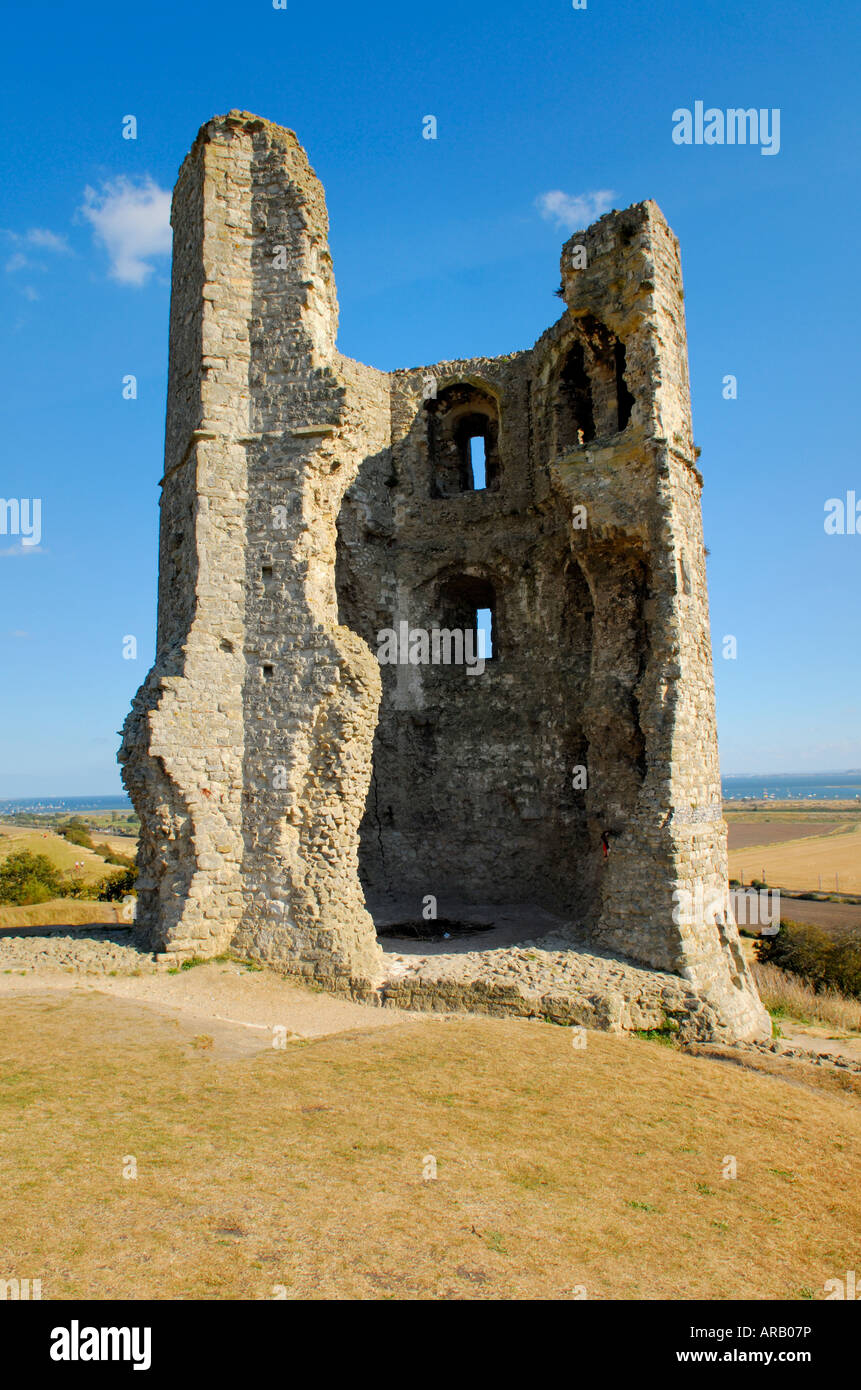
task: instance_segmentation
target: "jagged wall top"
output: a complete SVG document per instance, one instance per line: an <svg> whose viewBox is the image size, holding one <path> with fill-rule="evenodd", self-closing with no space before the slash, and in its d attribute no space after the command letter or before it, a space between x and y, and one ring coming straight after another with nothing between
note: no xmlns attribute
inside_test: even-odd
<svg viewBox="0 0 861 1390"><path fill-rule="evenodd" d="M563 246L560 261L563 297L574 320L595 316L627 344L629 365L638 355L643 366L640 397L648 412L641 420L648 433L663 439L694 468L694 458L683 287L679 243L657 204L651 199L606 214L584 230L575 232Z"/></svg>

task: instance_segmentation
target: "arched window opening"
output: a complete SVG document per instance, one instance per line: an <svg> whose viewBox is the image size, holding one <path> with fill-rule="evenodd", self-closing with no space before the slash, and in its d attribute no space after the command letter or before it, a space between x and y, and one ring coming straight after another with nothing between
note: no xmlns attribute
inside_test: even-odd
<svg viewBox="0 0 861 1390"><path fill-rule="evenodd" d="M497 607L494 586L490 581L476 576L463 575L446 580L441 586L439 604L439 626L445 632L462 634L463 650L475 659L494 660L498 657L499 645L497 626ZM452 649L456 639L449 638L448 643Z"/></svg>
<svg viewBox="0 0 861 1390"><path fill-rule="evenodd" d="M430 491L432 497L451 497L466 491L493 491L499 488L500 470L498 450L499 423L497 402L490 394L469 383L459 383L440 392L436 399L426 402L428 433L428 450L431 470Z"/></svg>
<svg viewBox="0 0 861 1390"><path fill-rule="evenodd" d="M586 368L585 352L582 342L576 341L569 351L559 378L556 413L556 440L558 453L565 453L595 439L595 431L591 383Z"/></svg>
<svg viewBox="0 0 861 1390"><path fill-rule="evenodd" d="M460 418L456 424L455 434L460 472L460 491L487 490L487 471L488 437L490 422L486 415L471 413Z"/></svg>
<svg viewBox="0 0 861 1390"><path fill-rule="evenodd" d="M626 428L630 420L635 400L625 379L626 363L626 346L603 324L592 316L584 316L577 324L578 336L571 345L558 376L555 400L555 446L557 455L567 453L592 441L610 436Z"/></svg>

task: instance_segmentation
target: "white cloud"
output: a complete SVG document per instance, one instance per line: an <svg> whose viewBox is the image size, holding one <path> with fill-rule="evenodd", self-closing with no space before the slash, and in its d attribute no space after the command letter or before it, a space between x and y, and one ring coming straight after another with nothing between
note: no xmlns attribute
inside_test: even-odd
<svg viewBox="0 0 861 1390"><path fill-rule="evenodd" d="M65 237L56 234L47 229L41 228L34 228L27 232L25 238L30 244L49 250L68 255L70 249Z"/></svg>
<svg viewBox="0 0 861 1390"><path fill-rule="evenodd" d="M44 228L33 228L24 233L19 233L6 229L2 234L18 248L30 248L35 247L41 250L58 254L72 254L66 238ZM5 265L5 269L9 274L27 268L42 270L47 269L44 265L34 261L26 254L24 249L17 249L10 257Z"/></svg>
<svg viewBox="0 0 861 1390"><path fill-rule="evenodd" d="M105 245L111 260L110 275L123 284L142 286L155 268L150 263L152 257L169 254L171 249L170 208L170 192L162 189L149 177L137 184L122 176L114 180L103 182L100 192L88 186L85 190L85 201L80 211L93 227L96 238Z"/></svg>
<svg viewBox="0 0 861 1390"><path fill-rule="evenodd" d="M46 553L46 548L41 546L25 545L21 542L8 548L0 549L0 557L22 557Z"/></svg>
<svg viewBox="0 0 861 1390"><path fill-rule="evenodd" d="M536 199L536 204L543 218L554 221L558 227L571 232L584 229L611 208L615 193L611 190L599 190L572 196L560 190L553 190L542 194Z"/></svg>

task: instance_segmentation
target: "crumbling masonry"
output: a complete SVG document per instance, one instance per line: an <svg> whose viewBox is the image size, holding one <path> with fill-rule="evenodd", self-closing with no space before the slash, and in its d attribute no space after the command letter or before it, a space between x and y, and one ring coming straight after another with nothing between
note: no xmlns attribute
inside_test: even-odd
<svg viewBox="0 0 861 1390"><path fill-rule="evenodd" d="M750 1038L770 1032L726 904L726 828L722 818L698 474L692 440L679 245L653 201L608 214L564 245L561 261L565 313L529 351L385 373L343 357L336 349L337 308L323 190L292 132L234 111L202 127L176 182L165 469L162 485L157 656L126 723L119 760L142 825L137 925L156 951L173 959L234 951L363 997L427 1007L475 1007L622 1028L675 1021L684 1036ZM427 915L431 897L446 911L518 914L530 943L472 938L460 977L455 954L406 961L383 951L374 922ZM480 609L491 611L492 652L481 675L455 660L378 661L380 632L473 632Z"/></svg>

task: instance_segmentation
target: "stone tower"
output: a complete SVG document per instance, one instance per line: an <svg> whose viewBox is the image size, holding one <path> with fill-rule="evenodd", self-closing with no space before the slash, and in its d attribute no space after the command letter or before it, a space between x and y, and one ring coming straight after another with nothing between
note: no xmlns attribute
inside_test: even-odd
<svg viewBox="0 0 861 1390"><path fill-rule="evenodd" d="M561 264L565 313L531 350L383 374L344 357L336 349L337 309L323 190L293 132L234 111L203 126L180 172L173 199L174 248L165 462L162 484L157 656L126 723L119 761L142 826L137 924L157 950L173 957L215 955L229 948L364 996L385 990L387 969L373 921L394 911L419 916L426 897L457 904L513 903L558 915L584 950L647 967L669 998L677 984L698 1035L753 1038L771 1031L740 949L726 894L726 828L722 818L700 499L692 435L678 242L652 201L608 214L564 245ZM481 672L420 634L473 634L481 611L489 616L492 651ZM382 634L397 635L399 660L379 661Z"/></svg>

